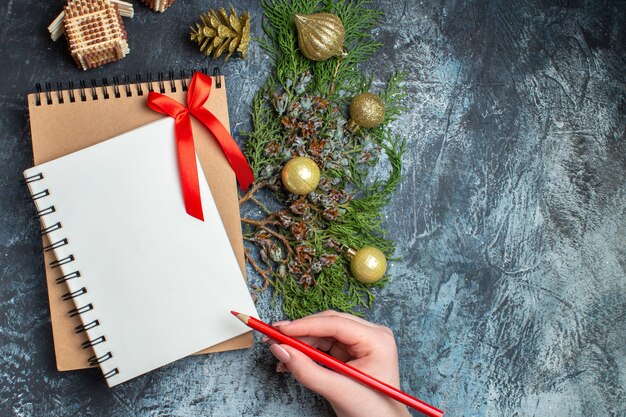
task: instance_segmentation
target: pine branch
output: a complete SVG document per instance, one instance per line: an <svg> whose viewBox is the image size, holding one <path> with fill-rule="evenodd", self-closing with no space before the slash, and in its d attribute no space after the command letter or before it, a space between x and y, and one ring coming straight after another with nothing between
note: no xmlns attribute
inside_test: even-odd
<svg viewBox="0 0 626 417"><path fill-rule="evenodd" d="M385 115L384 124L394 121L399 115L407 110L403 103L403 102L406 97L406 91L402 84L406 80L407 74L403 72L396 71L389 79L385 90L381 97L385 103Z"/></svg>
<svg viewBox="0 0 626 417"><path fill-rule="evenodd" d="M263 219L241 219L247 229L256 231L246 235L246 244L257 246L262 261L270 268L263 271L247 252L246 259L282 300L282 307L287 317L296 318L329 308L360 314L361 309L370 307L375 298L375 290L388 282L388 277L372 285L362 284L349 274L349 261L334 241L356 249L366 246L376 246L389 256L393 255L394 245L384 229L382 211L389 202L400 181L405 140L392 134L387 126L403 112L403 73L392 74L381 97L387 106L383 124L376 128L350 133L344 129L349 102L358 93L371 90L372 80L359 69L358 65L367 61L381 45L372 38L371 30L375 28L382 15L380 11L370 8L370 2L362 0L263 0L265 37L257 40L273 61L275 67L272 75L254 98L251 113L253 130L246 133L245 152L258 182L240 199L240 205L250 202L261 205L268 216ZM299 51L293 15L297 13L309 14L318 12L336 13L343 22L346 31L345 44L348 55L343 59L332 58L321 62L308 61ZM314 159L322 171L322 180L317 190L304 197L292 196L282 186L280 175L283 164L293 156L306 156ZM385 163L389 165L386 178L372 178L371 168L378 165L383 151ZM264 187L272 191L268 204L257 199L255 194Z"/></svg>
<svg viewBox="0 0 626 417"><path fill-rule="evenodd" d="M241 206L247 201L254 196L256 192L257 192L266 186L267 186L267 182L263 181L259 181L257 178L257 180L250 189L244 196L239 199L239 206Z"/></svg>

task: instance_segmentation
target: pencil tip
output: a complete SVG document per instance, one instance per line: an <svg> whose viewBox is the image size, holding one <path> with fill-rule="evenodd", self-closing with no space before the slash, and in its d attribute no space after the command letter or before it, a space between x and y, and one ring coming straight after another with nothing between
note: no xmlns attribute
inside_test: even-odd
<svg viewBox="0 0 626 417"><path fill-rule="evenodd" d="M250 317L244 314L239 313L235 311L231 310L231 314L232 314L244 323L247 324L250 318Z"/></svg>

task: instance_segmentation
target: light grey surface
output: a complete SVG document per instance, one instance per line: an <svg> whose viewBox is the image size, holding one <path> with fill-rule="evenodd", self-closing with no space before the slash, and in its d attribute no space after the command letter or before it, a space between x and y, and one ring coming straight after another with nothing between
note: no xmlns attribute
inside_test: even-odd
<svg viewBox="0 0 626 417"><path fill-rule="evenodd" d="M409 71L407 111L395 124L396 131L409 137L404 181L387 212L387 226L398 243L399 260L391 264L392 279L367 317L394 329L399 346L403 388L445 410L449 416L626 416L626 352L626 216L625 71L625 7L623 2L591 2L423 1L376 1L387 14L375 34L385 45L367 67L380 87L393 68ZM125 21L132 53L123 61L87 72L76 70L62 41L51 44L44 29L60 10L63 1L0 1L0 334L0 415L33 416L275 416L325 416L331 413L324 400L295 384L289 376L274 374L275 362L265 347L257 343L251 350L188 358L111 390L94 379L96 371L59 373L55 369L40 246L26 190L18 184L21 171L32 163L25 96L37 82L75 80L200 66L206 63L187 40L188 28L202 11L222 3L180 0L161 16L136 3L137 17ZM249 127L250 100L269 72L268 60L254 42L247 61L233 60L222 67L228 79L231 126L235 133ZM236 8L251 10L253 35L260 35L261 12L257 2L233 1ZM281 317L266 295L259 300L260 315L268 321Z"/></svg>

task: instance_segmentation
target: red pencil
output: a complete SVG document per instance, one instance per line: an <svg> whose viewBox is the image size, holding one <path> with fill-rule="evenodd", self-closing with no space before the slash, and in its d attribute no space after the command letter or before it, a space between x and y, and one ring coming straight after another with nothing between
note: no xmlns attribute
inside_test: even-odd
<svg viewBox="0 0 626 417"><path fill-rule="evenodd" d="M360 383L378 391L430 417L442 417L444 412L412 396L361 371L297 339L283 334L276 329L265 323L253 317L231 311L231 313L251 328L260 332L267 336L292 347L307 355L312 359L328 368L351 378Z"/></svg>

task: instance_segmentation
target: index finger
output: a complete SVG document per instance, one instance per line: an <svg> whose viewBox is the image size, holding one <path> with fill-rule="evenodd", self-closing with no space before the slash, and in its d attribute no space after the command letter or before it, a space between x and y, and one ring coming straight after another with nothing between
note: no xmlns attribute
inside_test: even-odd
<svg viewBox="0 0 626 417"><path fill-rule="evenodd" d="M312 316L293 321L289 323L278 326L279 330L286 335L299 337L303 336L326 337L331 337L347 346L363 346L368 345L377 338L377 329L372 327L347 318L335 315L328 316Z"/></svg>

